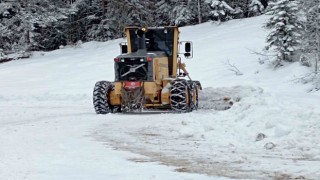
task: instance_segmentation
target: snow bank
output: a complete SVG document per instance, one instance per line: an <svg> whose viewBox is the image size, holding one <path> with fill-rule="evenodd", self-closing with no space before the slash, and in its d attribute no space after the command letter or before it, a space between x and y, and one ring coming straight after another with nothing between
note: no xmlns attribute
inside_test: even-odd
<svg viewBox="0 0 320 180"><path fill-rule="evenodd" d="M113 146L123 149L150 156L154 160L173 165L183 166L187 172L199 172L214 175L219 175L230 177L259 179L265 178L267 174L272 177L287 175L293 178L302 176L307 178L320 177L318 169L314 165L319 165L317 152L320 148L318 141L319 135L318 130L319 126L317 121L320 117L320 110L310 109L302 109L300 105L287 105L271 94L265 92L260 88L236 86L222 88L206 88L202 94L201 103L207 107L196 112L185 114L169 114L139 115L137 119L132 115L113 115L107 116L108 122L97 131L97 139L112 142ZM211 100L220 97L220 93L229 93L234 98L239 99L228 111L215 111L216 102Z"/></svg>

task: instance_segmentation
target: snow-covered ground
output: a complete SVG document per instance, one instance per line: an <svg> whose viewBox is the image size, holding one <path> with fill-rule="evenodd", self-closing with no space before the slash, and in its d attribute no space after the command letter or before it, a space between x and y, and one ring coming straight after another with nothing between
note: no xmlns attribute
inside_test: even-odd
<svg viewBox="0 0 320 180"><path fill-rule="evenodd" d="M30 59L0 64L0 179L16 180L25 179L55 179L218 179L292 179L297 178L320 179L320 123L319 92L308 93L312 85L295 83L297 78L310 71L296 62L274 71L268 63L260 64L258 55L251 52L263 49L266 31L261 28L267 17L262 16L248 19L232 21L218 25L209 22L200 25L181 28L181 40L192 40L194 44L194 59L185 61L193 79L200 80L205 88L201 94L200 110L185 114L160 113L95 115L92 105L92 92L94 83L99 80L114 80L113 59L119 52L118 45L123 39L101 43L95 42L85 43L80 47L63 49L45 53L37 53ZM222 112L217 105L224 96L230 96L236 102L231 109ZM228 61L239 69L243 75L238 77L229 68Z"/></svg>

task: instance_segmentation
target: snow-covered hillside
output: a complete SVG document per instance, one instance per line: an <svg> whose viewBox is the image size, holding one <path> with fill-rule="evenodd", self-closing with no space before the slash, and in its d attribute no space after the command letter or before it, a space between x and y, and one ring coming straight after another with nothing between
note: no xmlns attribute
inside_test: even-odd
<svg viewBox="0 0 320 180"><path fill-rule="evenodd" d="M0 179L56 179L213 179L235 179L239 178L252 179L284 179L297 178L320 179L320 131L320 119L319 92L308 93L312 85L297 84L295 80L310 70L294 62L275 71L267 62L263 64L259 63L259 56L251 52L261 50L264 46L265 31L262 27L267 17L262 16L253 18L232 21L218 25L209 23L181 28L181 40L190 40L194 42L194 59L185 61L193 79L200 80L205 88L201 94L201 108L196 112L184 114L159 113L131 114L111 114L100 116L95 114L92 105L92 89L97 80L114 80L113 59L119 52L118 44L122 39L101 43L95 42L85 43L80 47L63 49L44 53L38 52L30 59L0 64ZM226 111L217 110L216 103L224 96L230 96L236 101L232 108ZM240 70L243 75L237 76L231 71L228 62Z"/></svg>

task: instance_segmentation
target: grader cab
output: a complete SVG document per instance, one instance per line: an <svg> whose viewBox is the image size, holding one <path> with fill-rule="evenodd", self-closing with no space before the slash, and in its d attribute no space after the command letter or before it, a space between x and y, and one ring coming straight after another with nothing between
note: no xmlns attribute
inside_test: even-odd
<svg viewBox="0 0 320 180"><path fill-rule="evenodd" d="M178 27L171 27L151 28L147 28L129 27L125 28L127 42L120 44L122 54L114 58L115 78L115 82L103 81L98 81L95 85L93 95L93 102L95 110L97 114L105 114L115 112L140 112L144 109L162 109L171 110L179 112L189 112L197 109L198 105L198 92L201 88L200 82L191 80L190 76L185 67L185 64L181 62L181 54L186 58L192 58L192 42L179 42L179 32Z"/></svg>

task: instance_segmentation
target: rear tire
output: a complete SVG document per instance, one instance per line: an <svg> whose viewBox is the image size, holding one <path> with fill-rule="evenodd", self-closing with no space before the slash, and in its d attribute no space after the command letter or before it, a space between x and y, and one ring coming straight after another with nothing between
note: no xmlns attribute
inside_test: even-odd
<svg viewBox="0 0 320 180"><path fill-rule="evenodd" d="M95 85L93 93L93 103L95 111L98 114L106 114L112 112L112 106L109 104L108 97L109 92L113 89L113 85L111 82L105 81L100 81L95 84Z"/></svg>
<svg viewBox="0 0 320 180"><path fill-rule="evenodd" d="M172 85L170 93L171 93L170 99L171 101L171 106L173 110L183 113L191 111L188 98L191 97L187 94L189 94L187 81L182 79L178 79L180 80L175 80L171 83Z"/></svg>
<svg viewBox="0 0 320 180"><path fill-rule="evenodd" d="M190 81L186 81L188 82L189 95L190 109L191 111L199 109L198 108L198 88L199 88L197 84L197 82L189 80Z"/></svg>

